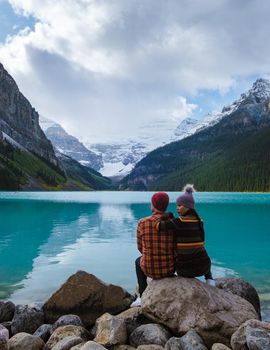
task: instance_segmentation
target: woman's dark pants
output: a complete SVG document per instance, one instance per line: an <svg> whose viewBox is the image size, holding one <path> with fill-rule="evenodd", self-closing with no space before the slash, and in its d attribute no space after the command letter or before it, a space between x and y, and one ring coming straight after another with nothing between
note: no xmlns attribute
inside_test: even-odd
<svg viewBox="0 0 270 350"><path fill-rule="evenodd" d="M145 289L146 289L147 285L147 277L142 270L140 265L140 261L141 257L140 257L135 260L135 264L136 272L139 288L139 295L141 296Z"/></svg>

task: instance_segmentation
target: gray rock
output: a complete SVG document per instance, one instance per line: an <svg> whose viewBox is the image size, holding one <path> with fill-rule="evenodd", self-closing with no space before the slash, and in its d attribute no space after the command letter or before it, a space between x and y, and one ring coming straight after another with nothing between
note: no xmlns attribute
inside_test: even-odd
<svg viewBox="0 0 270 350"><path fill-rule="evenodd" d="M232 335L231 341L231 345L233 350L270 350L270 322L263 322L255 319L247 321L239 327L237 331Z"/></svg>
<svg viewBox="0 0 270 350"><path fill-rule="evenodd" d="M220 278L216 279L216 287L217 287L224 290L228 292L230 292L243 298L252 304L256 311L259 317L259 319L261 319L261 315L260 300L258 294L256 290L252 285L245 281L239 278Z"/></svg>
<svg viewBox="0 0 270 350"><path fill-rule="evenodd" d="M206 346L205 346L203 341L201 337L197 334L195 330L191 330L185 334L181 339L183 350L207 350Z"/></svg>
<svg viewBox="0 0 270 350"><path fill-rule="evenodd" d="M214 343L211 349L212 350L230 350L232 349L223 344L219 343Z"/></svg>
<svg viewBox="0 0 270 350"><path fill-rule="evenodd" d="M72 347L81 343L82 343L82 339L80 337L72 336L67 336L55 345L53 346L52 350L68 350Z"/></svg>
<svg viewBox="0 0 270 350"><path fill-rule="evenodd" d="M20 333L18 333L8 340L8 349L11 350L42 350L45 344L44 344L43 340L39 337L34 336L24 332Z"/></svg>
<svg viewBox="0 0 270 350"><path fill-rule="evenodd" d="M9 337L9 332L4 326L0 325L0 350L7 350Z"/></svg>
<svg viewBox="0 0 270 350"><path fill-rule="evenodd" d="M185 334L192 328L202 337L207 347L211 348L213 344L219 342L229 346L231 336L238 328L245 321L253 318L257 320L258 316L253 306L243 298L224 291L201 282L196 279L179 277L174 277L151 281L142 296L142 312L149 318L158 323L165 325L175 334Z"/></svg>
<svg viewBox="0 0 270 350"><path fill-rule="evenodd" d="M127 330L129 336L135 329L141 325L151 323L153 322L144 316L142 312L141 307L133 307L135 308L130 308L115 316L118 318L120 318L124 320Z"/></svg>
<svg viewBox="0 0 270 350"><path fill-rule="evenodd" d="M80 350L85 343L86 345L86 342L83 342L79 344L71 347L70 350Z"/></svg>
<svg viewBox="0 0 270 350"><path fill-rule="evenodd" d="M96 322L97 328L96 335L94 341L106 347L110 347L114 345L121 344L125 344L127 341L127 331L126 326L124 320L111 315L106 313L99 318L98 318Z"/></svg>
<svg viewBox="0 0 270 350"><path fill-rule="evenodd" d="M129 345L125 344L123 345L116 345L110 348L110 350L135 350L135 348Z"/></svg>
<svg viewBox="0 0 270 350"><path fill-rule="evenodd" d="M64 315L59 318L52 326L52 332L56 329L61 326L68 325L83 326L83 324L79 316L71 314L69 315Z"/></svg>
<svg viewBox="0 0 270 350"><path fill-rule="evenodd" d="M148 344L146 345L140 345L138 348L137 346L137 350L163 350L164 348L162 346L154 344Z"/></svg>
<svg viewBox="0 0 270 350"><path fill-rule="evenodd" d="M131 346L136 347L140 346L141 345L154 344L164 346L171 336L171 335L163 326L156 324L151 323L153 324L142 325L135 329L131 334L129 338L129 342Z"/></svg>
<svg viewBox="0 0 270 350"><path fill-rule="evenodd" d="M106 350L106 348L102 346L103 345L97 343L93 341L89 341L85 343L81 348L81 350Z"/></svg>
<svg viewBox="0 0 270 350"><path fill-rule="evenodd" d="M39 327L44 323L44 316L43 311L35 308L30 307L26 305L19 305L15 307L15 312L11 325L11 331L12 335L22 332L30 333L30 334L34 333L37 329Z"/></svg>
<svg viewBox="0 0 270 350"><path fill-rule="evenodd" d="M7 321L0 324L3 326L7 329L8 329L10 337L11 335L11 326L12 322L11 321Z"/></svg>
<svg viewBox="0 0 270 350"><path fill-rule="evenodd" d="M90 327L95 323L96 319L106 312L112 314L116 314L128 308L132 300L132 296L122 288L118 286L106 284L94 276L83 271L79 271L73 275L63 284L59 290L55 292L43 306L46 323L54 323L60 316L67 314L75 314L79 316L86 327Z"/></svg>
<svg viewBox="0 0 270 350"><path fill-rule="evenodd" d="M46 343L48 340L52 332L52 325L48 324L42 324L33 334L33 335L38 336Z"/></svg>
<svg viewBox="0 0 270 350"><path fill-rule="evenodd" d="M165 347L166 350L207 350L207 349L201 337L197 334L195 330L190 330L190 331L180 338L174 337L170 338L166 344Z"/></svg>
<svg viewBox="0 0 270 350"><path fill-rule="evenodd" d="M8 321L11 321L14 315L15 309L15 305L11 301L3 302L5 301L0 301L0 323Z"/></svg>
<svg viewBox="0 0 270 350"><path fill-rule="evenodd" d="M167 342L165 345L165 350L183 350L181 338L177 337L171 337Z"/></svg>
<svg viewBox="0 0 270 350"><path fill-rule="evenodd" d="M63 339L69 336L80 337L83 341L87 341L91 338L90 334L85 328L78 326L70 325L66 325L68 326L61 326L59 327L54 331L49 339L46 344L44 350L50 350L58 343Z"/></svg>

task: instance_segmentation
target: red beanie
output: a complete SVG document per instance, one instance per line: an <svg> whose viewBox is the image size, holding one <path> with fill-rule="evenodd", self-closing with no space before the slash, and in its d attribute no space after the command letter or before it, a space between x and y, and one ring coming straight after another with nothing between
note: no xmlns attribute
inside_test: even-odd
<svg viewBox="0 0 270 350"><path fill-rule="evenodd" d="M163 192L158 192L153 195L151 200L152 202L153 207L161 211L166 211L167 208L169 203L169 197L167 193Z"/></svg>

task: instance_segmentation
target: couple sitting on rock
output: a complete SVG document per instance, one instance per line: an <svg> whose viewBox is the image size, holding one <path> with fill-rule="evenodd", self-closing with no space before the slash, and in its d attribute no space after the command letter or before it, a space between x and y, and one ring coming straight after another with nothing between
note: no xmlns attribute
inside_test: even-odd
<svg viewBox="0 0 270 350"><path fill-rule="evenodd" d="M179 217L175 219L172 213L165 213L169 203L169 197L167 193L163 192L157 192L152 197L151 203L152 215L139 221L137 231L137 246L142 256L136 259L135 263L139 289L139 297L130 305L133 307L141 305L141 296L147 285L147 277L157 279L174 276L175 272L180 276L193 278L191 277L205 276L206 282L211 285L215 285L211 272L211 261L204 247L204 229L202 221L195 209L195 203L193 195L194 189L192 185L186 185L184 189L184 193L177 198L176 202L177 210Z"/></svg>

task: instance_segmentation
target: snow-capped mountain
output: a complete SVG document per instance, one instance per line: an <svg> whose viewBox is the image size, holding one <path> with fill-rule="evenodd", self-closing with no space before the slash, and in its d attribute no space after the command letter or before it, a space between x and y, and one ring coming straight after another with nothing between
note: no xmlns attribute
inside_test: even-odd
<svg viewBox="0 0 270 350"><path fill-rule="evenodd" d="M62 152L77 160L84 165L90 166L99 171L105 176L121 178L130 173L136 164L150 152L155 149L171 142L180 140L216 124L224 118L237 110L247 103L259 103L265 101L270 95L270 81L265 79L258 79L254 83L251 89L241 95L239 99L228 105L223 107L222 111L214 111L209 113L200 119L188 117L178 123L167 118L157 121L142 125L135 139L124 139L111 143L93 143L87 142L83 144L79 140L72 136L67 134L63 128L58 124L50 120L43 118L41 120L41 125L47 136L52 142L54 146Z"/></svg>
<svg viewBox="0 0 270 350"><path fill-rule="evenodd" d="M55 148L60 152L74 159L83 165L94 169L98 171L102 168L103 165L102 156L95 153L91 151L87 148L75 137L68 134L61 125L51 120L44 117L40 117L39 121L40 125L47 137L52 143Z"/></svg>

